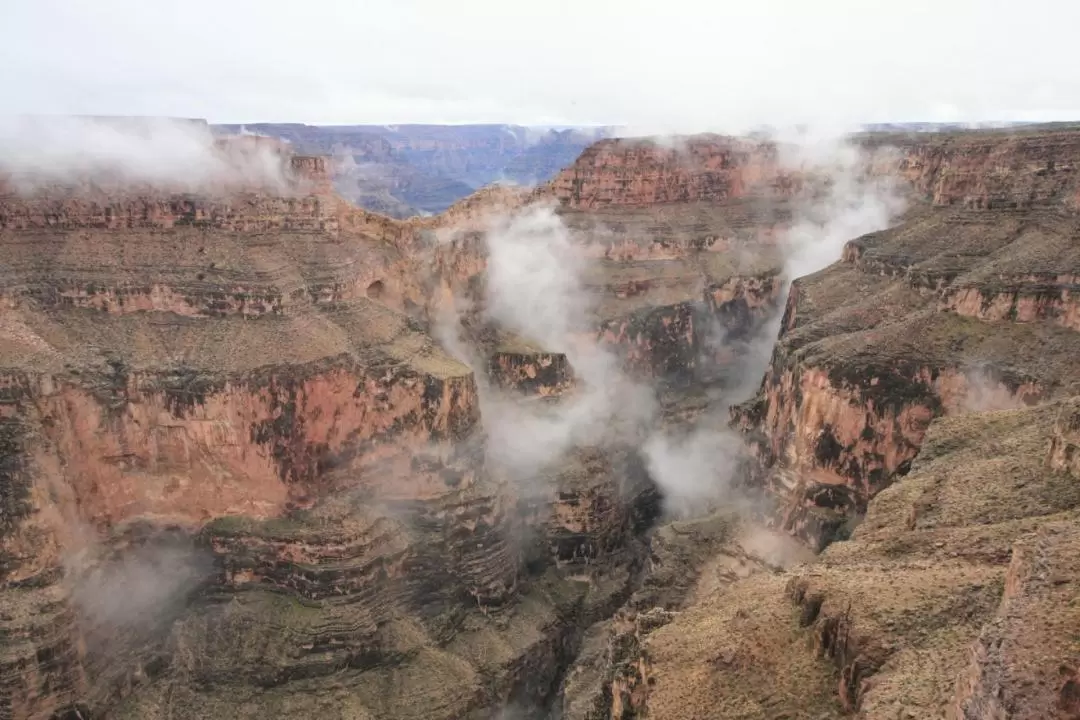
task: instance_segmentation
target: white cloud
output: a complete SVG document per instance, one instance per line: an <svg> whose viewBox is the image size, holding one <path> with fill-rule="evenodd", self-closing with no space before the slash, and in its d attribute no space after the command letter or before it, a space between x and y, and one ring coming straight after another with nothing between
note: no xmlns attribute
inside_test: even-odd
<svg viewBox="0 0 1080 720"><path fill-rule="evenodd" d="M731 2L612 0L551 0L544 4L481 0L447 3L436 0L314 0L301 6L279 0L168 3L110 0L89 4L68 0L7 0L0 8L0 24L6 31L0 54L5 73L5 112L29 112L193 115L224 122L291 121L351 123L505 121L532 123L628 123L664 130L734 130L759 123L886 121L929 119L1073 118L1080 107L1080 77L1072 71L1072 30L1080 20L1080 6L1067 0L908 0L904 3L848 0Z"/></svg>

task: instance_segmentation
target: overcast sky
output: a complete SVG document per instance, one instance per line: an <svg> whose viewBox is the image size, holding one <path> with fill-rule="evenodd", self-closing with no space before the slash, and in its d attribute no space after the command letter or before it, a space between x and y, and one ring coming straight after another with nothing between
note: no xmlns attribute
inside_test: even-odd
<svg viewBox="0 0 1080 720"><path fill-rule="evenodd" d="M4 79L0 112L163 115L206 118L215 122L289 121L315 123L481 122L623 124L652 131L732 130L760 123L955 120L1080 119L1080 73L1076 54L1080 9L1077 0L746 0L737 3L720 0L548 0L540 3L511 0L183 0L0 0L0 62Z"/></svg>

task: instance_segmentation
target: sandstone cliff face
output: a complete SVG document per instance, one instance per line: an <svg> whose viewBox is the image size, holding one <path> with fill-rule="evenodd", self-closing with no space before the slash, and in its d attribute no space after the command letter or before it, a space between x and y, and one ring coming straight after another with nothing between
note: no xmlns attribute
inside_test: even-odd
<svg viewBox="0 0 1080 720"><path fill-rule="evenodd" d="M1079 621L1063 599L1071 590L1073 532L1076 526L1074 400L1056 401L1078 392L1074 358L1078 340L1070 320L1075 264L1074 186L1069 157L1075 154L1075 133L1013 137L980 134L886 140L901 149L899 162L880 171L901 173L925 197L894 228L849 241L840 264L794 282L781 325L781 335L757 397L732 411L760 464L750 482L773 498L773 522L825 551L820 561L779 575L759 573L691 602L680 615L634 640L619 709L625 717L1072 717L1076 712L1073 630Z"/></svg>
<svg viewBox="0 0 1080 720"><path fill-rule="evenodd" d="M614 139L597 142L586 149L573 165L560 173L551 181L548 191L571 208L597 208L615 205L647 205L660 203L733 200L751 195L787 194L798 184L795 176L781 168L776 147L770 144L717 136L694 136L687 138L674 138L668 143L642 139Z"/></svg>
<svg viewBox="0 0 1080 720"><path fill-rule="evenodd" d="M735 420L747 433L762 465L764 485L777 500L779 523L816 544L825 545L847 517L861 513L869 499L909 469L932 417L974 410L1024 407L1075 387L1076 378L1067 359L1077 340L1071 324L1071 282L1076 258L1071 239L1076 225L1060 182L1050 187L1038 159L1070 147L1070 136L997 141L976 139L936 140L904 147L900 170L940 208L915 207L898 227L849 242L840 264L796 282L790 294L777 349L758 398L735 412ZM1030 202L1005 210L1001 202L949 202L971 183L978 192L1030 195ZM984 153L990 153L996 170L990 174ZM970 179L964 183L950 185L959 174Z"/></svg>
<svg viewBox="0 0 1080 720"><path fill-rule="evenodd" d="M203 539L231 589L274 587L280 581L292 593L316 600L375 589L364 580L382 564L397 565L386 581L416 586L414 602L430 608L442 601L455 607L471 596L475 602L502 602L515 585L516 567L501 530L507 521L505 492L485 475L475 385L470 372L447 358L403 361L393 350L380 362L370 354L360 366L354 354L306 365L256 368L231 375L216 375L206 367L169 373L132 371L123 361L115 360L106 373L8 375L6 407L19 425L6 449L5 463L18 470L9 487L14 505L2 545L6 586L50 587L70 561L63 558L91 537L113 538L139 522L191 531L216 518L247 518L244 523L318 511L321 498L343 493L362 497L366 503L407 503L416 523L448 536L432 558L433 543L400 532L389 550L360 534L360 546L312 533L311 539L285 535L271 548L229 543L212 532ZM47 698L62 704L64 692L105 699L110 694L93 686L101 677L57 676L50 655L11 658L13 668L4 680L17 686L11 697L43 697L41 711L20 708L16 716L48 715ZM91 649L66 653L75 667L97 663ZM55 589L58 604L78 607L80 598L67 596L62 586ZM69 646L80 648L78 627L69 627ZM293 574L298 562L312 568L301 577ZM357 576L349 575L347 558L357 562ZM469 532L457 525L467 515ZM411 609L407 596L398 606Z"/></svg>
<svg viewBox="0 0 1080 720"><path fill-rule="evenodd" d="M519 492L487 464L477 378L430 339L422 328L464 299L483 334L484 231L527 199L519 191L491 190L437 218L400 223L352 208L328 192L323 159L290 157L288 193L244 188L219 196L82 187L0 198L0 238L8 258L0 288L3 383L3 535L0 539L4 633L15 640L0 655L0 707L11 717L113 714L120 717L201 717L313 711L303 693L326 698L341 717L460 717L511 702L549 704L586 627L613 612L640 577L639 540L658 511L659 499L633 449L578 448L541 478L539 494ZM703 265L698 255L760 237L755 225L693 229L722 240L703 243L637 238L634 245L661 247L668 279L611 312L686 303L739 333L764 316L779 287L768 273L744 280L719 251ZM477 345L485 353L484 380L533 402L572 393L576 381L564 355L502 340L497 332ZM662 344L645 349L643 368L676 373L686 349ZM608 267L599 287L619 285L639 271ZM241 155L266 149L258 139L221 147ZM156 575L174 578L161 592L147 593L144 586Z"/></svg>
<svg viewBox="0 0 1080 720"><path fill-rule="evenodd" d="M871 142L887 142L900 147L903 157L898 170L913 184L916 191L936 205L983 209L1026 209L1040 207L1064 207L1076 210L1079 178L1075 163L1080 143L1074 131L1046 132L1001 132L944 134L918 138L882 137Z"/></svg>

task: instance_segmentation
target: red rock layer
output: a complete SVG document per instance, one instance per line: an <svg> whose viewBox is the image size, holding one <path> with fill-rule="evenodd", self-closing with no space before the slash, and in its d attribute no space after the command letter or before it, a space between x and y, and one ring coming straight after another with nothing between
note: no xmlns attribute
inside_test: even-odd
<svg viewBox="0 0 1080 720"><path fill-rule="evenodd" d="M700 135L661 142L644 139L616 139L599 141L586 149L574 164L559 174L543 191L570 208L597 208L615 205L642 205L679 202L732 200L753 195L760 196L789 194L799 182L794 175L781 169L775 145L715 135Z"/></svg>

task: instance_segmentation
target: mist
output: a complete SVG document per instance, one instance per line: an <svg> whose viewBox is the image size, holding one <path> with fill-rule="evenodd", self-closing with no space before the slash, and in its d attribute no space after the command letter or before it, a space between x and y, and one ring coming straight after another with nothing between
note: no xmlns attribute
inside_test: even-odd
<svg viewBox="0 0 1080 720"><path fill-rule="evenodd" d="M795 222L782 241L785 253L784 275L787 283L799 277L816 272L839 260L844 245L847 241L868 233L884 229L905 209L905 201L894 177L873 177L868 171L875 164L896 153L891 147L868 150L852 143L846 135L833 132L811 132L805 130L797 134L778 134L781 164L799 169L823 180L824 191L800 199L795 210Z"/></svg>
<svg viewBox="0 0 1080 720"><path fill-rule="evenodd" d="M184 607L188 593L195 589L212 568L212 561L208 553L199 552L188 540L171 538L163 541L149 543L109 557L90 558L85 555L81 564L68 563L68 581L72 587L72 596L83 620L88 626L99 631L146 628L160 623L162 618ZM102 547L90 547L93 552L102 552Z"/></svg>
<svg viewBox="0 0 1080 720"><path fill-rule="evenodd" d="M553 402L523 402L520 396L490 386L485 380L481 355L461 337L458 313L465 309L443 310L435 322L435 336L453 354L477 370L481 408L489 438L489 456L527 491L544 491L530 485L542 470L563 458L572 448L627 440L641 434L656 411L653 389L633 381L622 372L618 358L598 343L592 317L594 298L586 291L582 276L587 263L582 238L576 237L549 205L494 219L485 237L488 252L484 305L485 319L543 351L565 354L575 374L575 390Z"/></svg>
<svg viewBox="0 0 1080 720"><path fill-rule="evenodd" d="M485 236L487 247L486 292L483 303L487 321L544 351L565 353L577 379L574 391L554 402L526 402L485 383L481 355L461 337L457 315L448 311L436 320L436 335L446 348L476 369L481 389L481 409L489 435L489 455L526 489L542 469L562 458L574 447L626 441L639 448L650 474L663 495L665 513L675 518L746 505L737 488L746 450L743 441L728 425L729 407L749 398L758 388L776 342L787 289L794 278L817 271L838 260L847 240L887 227L904 208L900 187L869 172L882 150L867 151L837 133L803 132L774 135L783 168L808 178L803 191L792 200L792 222L778 242L783 254L782 291L775 309L750 337L730 338L718 321L704 339L704 359L726 356L721 385L710 387L710 408L691 431L664 429L659 422L657 388L626 376L619 357L598 343L594 317L595 300L582 281L590 260L585 248L607 232L604 227L572 232L549 206L534 206L494 221ZM667 146L679 151L681 140L673 137Z"/></svg>
<svg viewBox="0 0 1080 720"><path fill-rule="evenodd" d="M888 148L869 151L852 143L847 136L833 131L803 131L781 132L772 136L780 150L780 164L785 170L799 171L811 179L796 200L792 223L779 242L783 253L783 286L777 306L750 339L737 342L737 358L722 390L713 395L710 411L690 433L655 432L642 448L652 477L663 492L666 514L676 517L687 517L745 503L734 483L745 458L744 442L727 424L730 407L750 398L760 385L779 334L786 297L793 280L819 271L839 260L845 242L862 235L887 228L906 207L900 187L890 178L875 177L868 172L880 155L893 152ZM732 342L716 323L705 344L714 346Z"/></svg>
<svg viewBox="0 0 1080 720"><path fill-rule="evenodd" d="M62 116L41 117L0 117L0 181L6 179L17 191L30 192L51 186L92 185L108 187L138 186L180 192L222 192L242 188L283 192L288 186L287 160L280 151L280 144L265 142L253 135L245 135L242 142L217 142L208 125L201 122L162 118L105 118Z"/></svg>

